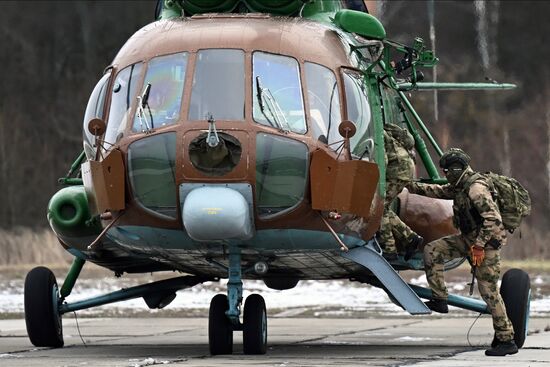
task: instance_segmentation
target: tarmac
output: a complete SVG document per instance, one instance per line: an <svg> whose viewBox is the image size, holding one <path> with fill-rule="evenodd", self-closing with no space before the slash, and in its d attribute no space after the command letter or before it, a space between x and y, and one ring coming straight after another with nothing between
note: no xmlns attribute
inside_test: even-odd
<svg viewBox="0 0 550 367"><path fill-rule="evenodd" d="M442 366L550 366L550 318L531 318L529 326L530 333L523 348L516 355L504 357L485 357L484 352L491 340L493 334L490 317L482 316L471 329L468 342L468 331L476 317L445 317L423 316L401 318L379 317L352 319L330 318L289 318L271 317L268 321L268 350L266 355L242 355L242 332L234 332L234 355L210 356L208 348L207 318L94 318L78 319L80 334L73 315L67 315L63 318L65 347L57 349L35 348L27 338L24 319L0 320L0 366L80 366L147 366L158 365L181 366Z"/></svg>

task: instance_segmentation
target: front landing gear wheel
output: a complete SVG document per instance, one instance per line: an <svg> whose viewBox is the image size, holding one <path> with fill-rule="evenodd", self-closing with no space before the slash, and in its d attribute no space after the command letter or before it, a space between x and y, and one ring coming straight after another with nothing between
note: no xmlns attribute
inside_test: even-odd
<svg viewBox="0 0 550 367"><path fill-rule="evenodd" d="M252 294L246 298L244 307L243 326L243 350L244 354L266 354L267 336L267 316L265 303L263 297L257 294Z"/></svg>
<svg viewBox="0 0 550 367"><path fill-rule="evenodd" d="M59 300L57 283L54 275L48 268L42 267L38 267L31 270L27 275L25 280L24 299L25 317L27 332L32 344L38 347L51 347L58 348L64 345L61 316L58 311L58 304Z"/></svg>
<svg viewBox="0 0 550 367"><path fill-rule="evenodd" d="M527 273L520 269L510 269L503 275L500 292L505 305L508 317L513 326L514 332L514 339L518 349L523 346L527 334L530 309L530 279Z"/></svg>
<svg viewBox="0 0 550 367"><path fill-rule="evenodd" d="M228 299L226 295L218 294L211 300L209 312L209 346L211 355L228 354L232 354L233 342L233 329L229 319L225 313L229 307Z"/></svg>

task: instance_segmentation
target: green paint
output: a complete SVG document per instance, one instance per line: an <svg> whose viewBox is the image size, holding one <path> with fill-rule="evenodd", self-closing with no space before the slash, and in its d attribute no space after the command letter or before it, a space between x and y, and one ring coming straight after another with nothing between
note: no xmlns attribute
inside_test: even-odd
<svg viewBox="0 0 550 367"><path fill-rule="evenodd" d="M384 28L380 21L370 14L358 11L345 9L337 12L334 17L334 24L346 31L350 33L355 33L368 39L382 40L386 38L386 33Z"/></svg>
<svg viewBox="0 0 550 367"><path fill-rule="evenodd" d="M83 186L70 186L60 190L49 200L47 216L49 223L56 234L66 236L76 236L80 237L101 233L101 227L99 223L90 221L92 219L85 190Z"/></svg>
<svg viewBox="0 0 550 367"><path fill-rule="evenodd" d="M419 126L427 137L439 156L441 156L443 153L435 140L421 119L410 102L402 91L398 91L399 95L407 108L408 111L412 114Z"/></svg>
<svg viewBox="0 0 550 367"><path fill-rule="evenodd" d="M382 110L380 93L378 80L376 75L373 73L367 73L365 76L368 92L368 97L372 113L372 122L374 125L375 137L374 135L375 155L375 159L379 169L379 174L380 174L378 187L379 193L382 197L385 197L386 183L386 174L385 159L384 140L383 133L384 119Z"/></svg>
<svg viewBox="0 0 550 367"><path fill-rule="evenodd" d="M83 185L83 180L80 178L68 178L64 177L59 179L58 182L59 183L63 185L70 186Z"/></svg>
<svg viewBox="0 0 550 367"><path fill-rule="evenodd" d="M60 291L60 295L62 300L70 295L71 292L85 263L85 260L75 257L66 278Z"/></svg>
<svg viewBox="0 0 550 367"><path fill-rule="evenodd" d="M68 178L69 177L78 169L79 169L82 163L85 159L86 157L84 149L81 153L73 163L66 177Z"/></svg>
<svg viewBox="0 0 550 367"><path fill-rule="evenodd" d="M157 19L158 20L177 18L181 17L183 14L182 0L164 0L161 6L162 6L160 13Z"/></svg>
<svg viewBox="0 0 550 367"><path fill-rule="evenodd" d="M407 126L409 130L413 136L415 141L415 147L426 169L428 174L432 180L440 178L439 172L434 163L429 153L425 142L418 131L410 120L408 115L403 110L403 115L405 119Z"/></svg>

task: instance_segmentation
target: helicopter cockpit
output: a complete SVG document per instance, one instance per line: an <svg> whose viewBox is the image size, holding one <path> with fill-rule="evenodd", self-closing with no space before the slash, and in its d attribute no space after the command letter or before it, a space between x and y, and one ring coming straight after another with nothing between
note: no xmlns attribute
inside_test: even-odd
<svg viewBox="0 0 550 367"><path fill-rule="evenodd" d="M343 119L354 121L357 131L350 141L352 157L368 160L374 160L373 141L374 134L363 76L354 68L346 49L334 31L327 28L322 35L333 47L332 55L319 56L318 47L285 47L281 39L272 45L258 39L261 31L252 32L254 26L241 26L244 35L228 40L205 42L198 48L177 44L186 50L146 50L139 61L122 53L124 48L92 92L84 120L84 147L89 160L96 156L94 137L88 130L87 125L91 118L97 117L106 120L107 128L101 143L102 156L117 148L126 154L126 173L133 198L149 213L170 220L178 219L178 186L183 182L193 181L248 182L255 184L255 204L258 217L269 219L299 206L307 190L310 153L319 146L329 146L336 151L342 138L337 128ZM284 24L276 20L255 21L263 27L290 27L289 31L305 33L311 25L307 22ZM211 135L220 138L221 145L214 148L208 144ZM176 24L180 26L190 24L196 25L206 21L199 19ZM223 38L219 30L202 31L203 36L209 32ZM161 32L163 27L149 27L149 33ZM148 38L142 34L134 39L143 42ZM228 24L234 25L235 19L227 19ZM235 47L218 47L230 43Z"/></svg>

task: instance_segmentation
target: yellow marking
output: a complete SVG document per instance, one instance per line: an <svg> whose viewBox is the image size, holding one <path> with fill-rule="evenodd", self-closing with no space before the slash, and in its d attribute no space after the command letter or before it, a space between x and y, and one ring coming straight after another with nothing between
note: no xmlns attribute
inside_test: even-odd
<svg viewBox="0 0 550 367"><path fill-rule="evenodd" d="M202 210L207 212L208 215L216 215L221 211L224 209L220 208L203 208Z"/></svg>

